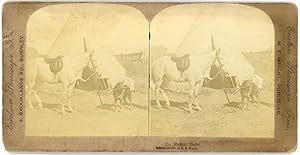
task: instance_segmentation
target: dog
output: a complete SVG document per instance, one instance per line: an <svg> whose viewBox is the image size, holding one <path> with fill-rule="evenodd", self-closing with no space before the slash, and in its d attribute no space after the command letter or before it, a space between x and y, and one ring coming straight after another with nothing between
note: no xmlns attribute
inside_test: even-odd
<svg viewBox="0 0 300 155"><path fill-rule="evenodd" d="M240 88L240 92L242 100L242 109L245 105L249 106L249 102L253 103L257 102L256 103L260 104L259 89L257 85L253 82L248 80L244 80ZM255 99L256 97L256 101Z"/></svg>
<svg viewBox="0 0 300 155"><path fill-rule="evenodd" d="M114 106L114 111L117 111L118 104L118 100L120 105L120 110L122 109L123 105L128 104L129 104L131 109L132 105L132 93L130 87L127 85L123 83L125 82L118 82L113 89L113 95L115 107Z"/></svg>

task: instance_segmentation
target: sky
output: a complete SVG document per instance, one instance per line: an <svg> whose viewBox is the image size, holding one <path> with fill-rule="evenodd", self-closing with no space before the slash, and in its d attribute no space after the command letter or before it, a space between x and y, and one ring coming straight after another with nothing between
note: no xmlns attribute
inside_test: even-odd
<svg viewBox="0 0 300 155"><path fill-rule="evenodd" d="M65 4L53 5L42 8L37 11L31 16L27 25L27 47L36 49L40 53L45 54L79 52L83 51L83 38L85 38L88 49L97 51L102 50L116 54L136 53L148 48L148 40L149 24L147 20L141 12L135 8L123 5L113 4L86 4ZM167 48L169 53L180 53L205 52L211 49L211 36L213 36L216 49L219 48L225 53L255 52L274 48L274 28L271 19L262 11L250 6L235 4L200 4L186 4L169 7L159 12L151 21L151 46L163 46Z"/></svg>
<svg viewBox="0 0 300 155"><path fill-rule="evenodd" d="M151 23L151 30L152 38L151 42L153 46L162 46L167 47L169 53L188 53L208 51L212 48L211 36L213 36L216 49L219 48L226 53L255 52L274 48L274 29L272 21L267 14L260 10L250 6L235 4L205 4L189 4L173 6L165 9L158 13L153 19Z"/></svg>
<svg viewBox="0 0 300 155"><path fill-rule="evenodd" d="M140 11L132 7L122 5L110 4L61 4L44 7L38 10L30 17L27 27L27 43L28 47L37 49L38 53L48 54L59 53L67 53L83 51L83 38L85 37L88 49L97 51L98 50L104 50L115 54L122 53L131 53L140 52L141 49L147 49L148 45L148 35L149 29L148 22Z"/></svg>

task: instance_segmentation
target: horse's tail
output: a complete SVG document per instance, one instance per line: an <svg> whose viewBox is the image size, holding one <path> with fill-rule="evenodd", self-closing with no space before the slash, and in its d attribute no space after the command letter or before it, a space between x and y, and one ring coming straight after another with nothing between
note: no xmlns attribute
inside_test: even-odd
<svg viewBox="0 0 300 155"><path fill-rule="evenodd" d="M160 58L159 58L153 61L152 65L151 66L151 71L149 85L150 89L155 90L156 88L157 87L161 85L162 84L165 68L164 70L165 66L166 57L162 57Z"/></svg>

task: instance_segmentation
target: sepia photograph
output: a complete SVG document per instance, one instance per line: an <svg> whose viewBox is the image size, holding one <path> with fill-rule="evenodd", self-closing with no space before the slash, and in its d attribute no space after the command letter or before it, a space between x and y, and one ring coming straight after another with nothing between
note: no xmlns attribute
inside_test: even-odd
<svg viewBox="0 0 300 155"><path fill-rule="evenodd" d="M297 75L298 7L292 3L285 3L181 2L41 2L27 2L7 2L3 4L2 19L3 102L2 118L3 142L6 151L15 151L110 152L243 152L247 151L264 152L291 152L297 149Z"/></svg>
<svg viewBox="0 0 300 155"><path fill-rule="evenodd" d="M237 4L186 4L167 7L156 14L149 23L141 12L132 7L114 4L62 4L42 8L35 12L30 18L27 25L26 69L26 128L25 133L29 136L74 136L78 135L95 136L175 136L184 137L188 136L205 137L274 137L274 26L269 16L262 11L253 7ZM149 41L149 32L151 37Z"/></svg>
<svg viewBox="0 0 300 155"><path fill-rule="evenodd" d="M151 82L150 131L150 136L195 137L255 137L272 138L274 134L274 47L275 37L273 24L269 16L261 10L250 6L238 4L220 4L187 4L171 6L160 11L151 21L151 47L150 52L151 62Z"/></svg>
<svg viewBox="0 0 300 155"><path fill-rule="evenodd" d="M146 58L148 54L148 34L149 28L148 21L140 11L132 7L115 4L61 4L44 7L34 12L27 23L26 40L26 117L25 136L144 136L148 134L148 96L148 64Z"/></svg>

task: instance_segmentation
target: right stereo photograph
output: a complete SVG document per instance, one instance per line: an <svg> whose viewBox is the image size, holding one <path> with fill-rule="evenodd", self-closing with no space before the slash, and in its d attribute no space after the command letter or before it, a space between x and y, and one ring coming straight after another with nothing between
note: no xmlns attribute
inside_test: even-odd
<svg viewBox="0 0 300 155"><path fill-rule="evenodd" d="M274 138L274 26L269 16L263 11L253 7L239 4L184 4L169 7L159 12L152 20L150 24L151 39L150 44L150 74L149 129L149 136L194 137L247 137Z"/></svg>

